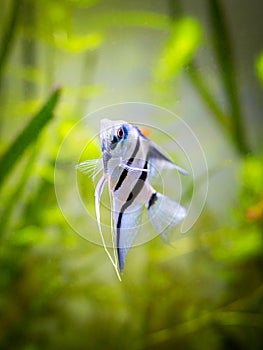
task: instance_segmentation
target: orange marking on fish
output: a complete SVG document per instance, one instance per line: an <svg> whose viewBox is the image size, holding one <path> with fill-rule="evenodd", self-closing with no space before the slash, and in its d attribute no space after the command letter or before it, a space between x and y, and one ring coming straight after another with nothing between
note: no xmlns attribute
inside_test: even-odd
<svg viewBox="0 0 263 350"><path fill-rule="evenodd" d="M150 130L146 128L142 128L144 129L140 129L141 132L143 136L148 137L149 137L150 133Z"/></svg>

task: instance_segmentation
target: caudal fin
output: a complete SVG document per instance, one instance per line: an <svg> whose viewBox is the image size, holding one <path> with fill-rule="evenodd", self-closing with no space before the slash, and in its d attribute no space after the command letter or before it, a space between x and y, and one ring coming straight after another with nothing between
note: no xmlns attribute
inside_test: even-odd
<svg viewBox="0 0 263 350"><path fill-rule="evenodd" d="M147 204L147 208L151 223L156 231L158 232L165 243L170 243L169 234L172 228L176 226L185 218L186 214L186 209L180 205L180 204L166 196L165 196L160 193L156 192L152 194L152 195Z"/></svg>

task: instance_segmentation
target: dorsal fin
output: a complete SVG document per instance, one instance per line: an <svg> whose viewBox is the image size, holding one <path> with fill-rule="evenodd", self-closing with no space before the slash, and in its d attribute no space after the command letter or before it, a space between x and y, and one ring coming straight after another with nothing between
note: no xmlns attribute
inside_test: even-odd
<svg viewBox="0 0 263 350"><path fill-rule="evenodd" d="M155 168L159 170L166 168L167 169L175 169L179 171L181 173L188 176L188 172L174 163L161 152L158 148L153 142L149 140L149 149L147 157L149 161L150 164Z"/></svg>

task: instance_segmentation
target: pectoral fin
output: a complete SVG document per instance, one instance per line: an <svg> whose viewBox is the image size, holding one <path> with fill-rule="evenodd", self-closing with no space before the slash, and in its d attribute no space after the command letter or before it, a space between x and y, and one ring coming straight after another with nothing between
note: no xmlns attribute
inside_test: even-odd
<svg viewBox="0 0 263 350"><path fill-rule="evenodd" d="M100 159L93 159L84 161L76 165L75 164L75 169L79 170L81 172L86 175L90 176L94 178L103 168L103 165L102 158L98 158Z"/></svg>

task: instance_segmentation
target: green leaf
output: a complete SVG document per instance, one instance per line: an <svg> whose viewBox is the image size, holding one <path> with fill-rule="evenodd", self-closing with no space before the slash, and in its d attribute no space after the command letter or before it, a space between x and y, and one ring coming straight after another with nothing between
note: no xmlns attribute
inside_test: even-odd
<svg viewBox="0 0 263 350"><path fill-rule="evenodd" d="M0 159L0 170L1 168L0 177L0 188L3 183L5 179L11 171L28 147L37 139L39 135L42 130L46 125L53 117L53 112L61 93L61 89L57 89L48 99L39 111L31 120L25 128L16 138Z"/></svg>
<svg viewBox="0 0 263 350"><path fill-rule="evenodd" d="M244 190L246 194L248 193L255 196L261 196L263 191L263 185L262 181L263 177L263 167L262 158L253 156L251 156L246 158L243 164L241 171L243 187L242 186L243 192Z"/></svg>
<svg viewBox="0 0 263 350"><path fill-rule="evenodd" d="M257 58L255 66L256 68L256 72L258 77L260 81L262 86L263 86L263 51L258 58Z"/></svg>
<svg viewBox="0 0 263 350"><path fill-rule="evenodd" d="M102 41L102 35L98 33L94 33L82 36L78 35L70 36L68 36L66 32L62 31L58 31L60 32L55 33L55 42L56 46L63 50L67 52L74 53L79 53L83 52L87 50L93 50L97 48L101 45Z"/></svg>
<svg viewBox="0 0 263 350"><path fill-rule="evenodd" d="M116 11L112 12L106 11L108 12L102 12L97 15L90 16L88 22L89 28L92 28L94 30L103 30L114 27L120 28L125 27L139 27L156 29L161 30L170 30L171 24L169 18L163 14L159 14L155 12L145 11Z"/></svg>
<svg viewBox="0 0 263 350"><path fill-rule="evenodd" d="M92 6L99 2L99 0L66 0L66 2L75 6L80 6L78 7L82 6L85 7Z"/></svg>
<svg viewBox="0 0 263 350"><path fill-rule="evenodd" d="M164 50L161 56L154 74L157 81L164 82L168 81L171 77L178 73L181 68L186 65L190 62L192 58L194 53L198 47L200 43L201 39L201 28L198 22L192 18L184 18L176 22L175 22L171 38Z"/></svg>

